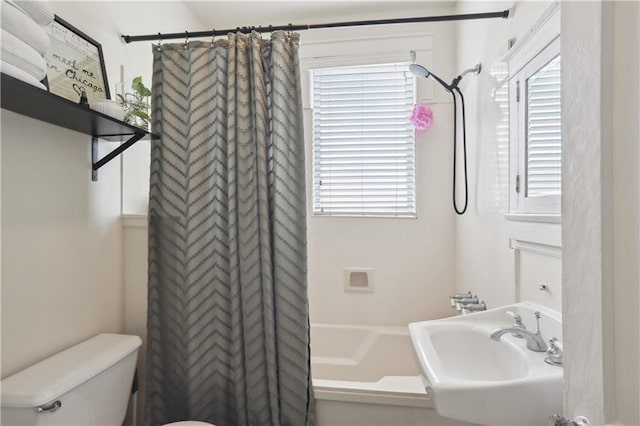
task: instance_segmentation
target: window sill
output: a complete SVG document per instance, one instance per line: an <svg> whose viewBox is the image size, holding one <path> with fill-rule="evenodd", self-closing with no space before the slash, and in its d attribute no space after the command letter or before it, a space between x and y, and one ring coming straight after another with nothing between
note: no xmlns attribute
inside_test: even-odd
<svg viewBox="0 0 640 426"><path fill-rule="evenodd" d="M371 219L417 219L417 214L397 215L386 215L378 214L380 215L368 214L333 214L325 213L327 214L317 213L313 212L311 215L312 218L348 218Z"/></svg>
<svg viewBox="0 0 640 426"><path fill-rule="evenodd" d="M512 213L508 213L504 215L506 220L525 222L553 223L560 224L561 222L561 214L534 214Z"/></svg>
<svg viewBox="0 0 640 426"><path fill-rule="evenodd" d="M535 242L521 240L515 239L510 239L509 247L514 250L525 251L547 256L558 258L562 258L562 249L558 246Z"/></svg>
<svg viewBox="0 0 640 426"><path fill-rule="evenodd" d="M123 227L128 228L144 228L148 227L148 215L144 214L145 215L135 214L121 214L121 220Z"/></svg>

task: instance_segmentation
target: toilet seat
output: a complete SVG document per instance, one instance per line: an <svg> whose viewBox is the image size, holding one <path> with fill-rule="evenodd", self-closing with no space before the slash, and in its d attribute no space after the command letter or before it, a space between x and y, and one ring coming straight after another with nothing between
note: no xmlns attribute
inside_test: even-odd
<svg viewBox="0 0 640 426"><path fill-rule="evenodd" d="M197 421L178 421L180 422L176 422L163 425L164 426L216 426L209 423Z"/></svg>

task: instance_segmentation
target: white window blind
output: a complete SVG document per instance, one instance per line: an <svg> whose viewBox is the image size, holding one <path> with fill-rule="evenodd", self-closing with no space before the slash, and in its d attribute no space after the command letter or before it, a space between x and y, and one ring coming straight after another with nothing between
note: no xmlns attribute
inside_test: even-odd
<svg viewBox="0 0 640 426"><path fill-rule="evenodd" d="M312 95L313 117L313 213L319 215L416 216L415 188L415 148L413 127L408 120L414 104L414 78L408 74L408 64L404 63L354 66L314 70Z"/></svg>
<svg viewBox="0 0 640 426"><path fill-rule="evenodd" d="M557 56L527 79L527 113L526 188L526 197L534 197L556 195L560 195L561 191L561 77L560 56Z"/></svg>

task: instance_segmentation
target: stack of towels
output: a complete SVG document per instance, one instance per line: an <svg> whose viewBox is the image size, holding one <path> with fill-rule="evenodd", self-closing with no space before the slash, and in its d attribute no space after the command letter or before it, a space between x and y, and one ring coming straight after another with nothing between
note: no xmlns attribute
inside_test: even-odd
<svg viewBox="0 0 640 426"><path fill-rule="evenodd" d="M1 0L0 26L1 30L0 47L0 72L46 90L41 81L45 80L47 73L47 65L44 56L49 46L50 41L47 28L54 20L53 9L48 1L28 0Z"/></svg>

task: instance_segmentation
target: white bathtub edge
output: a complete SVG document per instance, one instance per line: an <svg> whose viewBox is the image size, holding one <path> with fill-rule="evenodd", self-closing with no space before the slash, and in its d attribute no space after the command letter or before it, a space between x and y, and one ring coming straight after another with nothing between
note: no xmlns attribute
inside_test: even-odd
<svg viewBox="0 0 640 426"><path fill-rule="evenodd" d="M317 400L333 401L382 405L387 405L433 409L433 404L426 396L422 397L396 396L388 394L377 394L364 391L362 392L356 392L352 390L348 391L314 389L314 395Z"/></svg>
<svg viewBox="0 0 640 426"><path fill-rule="evenodd" d="M387 376L377 382L355 382L317 379L313 380L315 398L322 400L376 404L426 408L433 408L432 401L428 398L420 376Z"/></svg>

